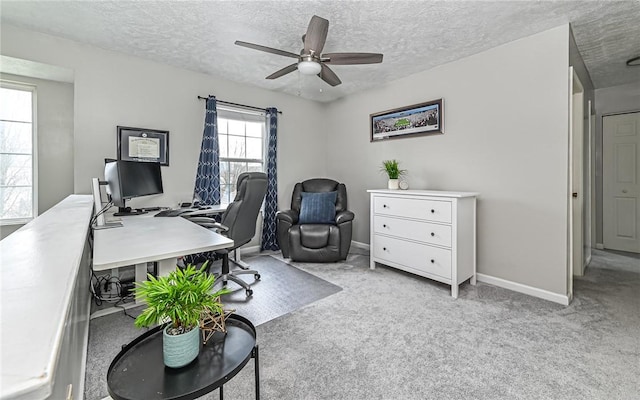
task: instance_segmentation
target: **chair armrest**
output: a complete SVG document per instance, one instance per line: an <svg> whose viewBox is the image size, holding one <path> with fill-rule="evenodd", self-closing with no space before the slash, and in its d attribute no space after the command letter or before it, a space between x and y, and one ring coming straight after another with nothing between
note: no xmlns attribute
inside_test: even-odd
<svg viewBox="0 0 640 400"><path fill-rule="evenodd" d="M352 211L345 210L336 214L336 224L340 224L351 221L354 219L355 215Z"/></svg>
<svg viewBox="0 0 640 400"><path fill-rule="evenodd" d="M279 211L276 215L277 220L282 221L288 222L290 225L294 225L298 222L299 214L297 211L290 209L291 210L287 210Z"/></svg>
<svg viewBox="0 0 640 400"><path fill-rule="evenodd" d="M225 232L230 229L228 227L217 222L213 218L203 217L191 217L186 219L199 225L209 229L214 229L220 232Z"/></svg>

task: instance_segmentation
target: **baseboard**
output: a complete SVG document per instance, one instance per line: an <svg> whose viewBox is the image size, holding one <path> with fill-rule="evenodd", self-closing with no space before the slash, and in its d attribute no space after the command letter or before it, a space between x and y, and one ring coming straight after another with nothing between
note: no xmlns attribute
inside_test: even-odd
<svg viewBox="0 0 640 400"><path fill-rule="evenodd" d="M243 247L240 248L241 256L250 255L257 255L261 250L259 245L255 246ZM370 250L370 245L365 243L354 241L352 241L351 244L353 247L365 250Z"/></svg>
<svg viewBox="0 0 640 400"><path fill-rule="evenodd" d="M517 292L540 298L564 305L568 305L570 300L568 296L558 294L541 289L510 281L495 277L479 273L477 273L477 280L486 283Z"/></svg>
<svg viewBox="0 0 640 400"><path fill-rule="evenodd" d="M250 246L246 247L240 247L240 256L249 256L256 255L261 252L260 251L260 246ZM351 241L351 246L360 249L369 251L369 247L370 247L368 243L357 242L354 240Z"/></svg>
<svg viewBox="0 0 640 400"><path fill-rule="evenodd" d="M260 246L258 245L254 246L242 247L239 249L240 251L241 256L250 255L255 255L259 253L260 251Z"/></svg>
<svg viewBox="0 0 640 400"><path fill-rule="evenodd" d="M370 249L370 245L365 243L354 241L352 240L351 242L351 246L361 249L369 251Z"/></svg>
<svg viewBox="0 0 640 400"><path fill-rule="evenodd" d="M604 250L603 249L605 248L603 244L601 243L596 243L596 247L595 245L596 249Z"/></svg>

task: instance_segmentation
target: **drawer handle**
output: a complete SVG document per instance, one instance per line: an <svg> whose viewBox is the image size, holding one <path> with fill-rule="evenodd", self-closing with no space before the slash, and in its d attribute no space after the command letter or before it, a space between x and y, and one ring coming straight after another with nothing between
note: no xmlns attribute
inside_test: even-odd
<svg viewBox="0 0 640 400"><path fill-rule="evenodd" d="M385 247L383 247L383 251L386 251L388 249Z"/></svg>
<svg viewBox="0 0 640 400"><path fill-rule="evenodd" d="M429 260L432 262L430 263L435 263L435 260L433 259Z"/></svg>
<svg viewBox="0 0 640 400"><path fill-rule="evenodd" d="M435 210L433 209L431 209L431 213L435 213Z"/></svg>
<svg viewBox="0 0 640 400"><path fill-rule="evenodd" d="M388 226L385 224L383 224L383 228L386 228Z"/></svg>
<svg viewBox="0 0 640 400"><path fill-rule="evenodd" d="M431 232L431 236L434 237L435 235L435 233L433 232Z"/></svg>
<svg viewBox="0 0 640 400"><path fill-rule="evenodd" d="M387 208L387 205L385 204L384 203L383 208Z"/></svg>

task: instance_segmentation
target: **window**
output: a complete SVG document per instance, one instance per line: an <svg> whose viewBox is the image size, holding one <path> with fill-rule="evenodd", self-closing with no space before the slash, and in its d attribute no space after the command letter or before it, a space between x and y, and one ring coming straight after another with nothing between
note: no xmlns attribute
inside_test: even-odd
<svg viewBox="0 0 640 400"><path fill-rule="evenodd" d="M220 152L220 170L221 204L227 204L234 200L236 193L236 184L238 176L244 172L262 172L265 168L265 119L265 115L218 106L218 133Z"/></svg>
<svg viewBox="0 0 640 400"><path fill-rule="evenodd" d="M2 82L0 89L0 224L15 224L24 223L36 216L37 212L37 199L36 186L37 180L35 130L34 116L35 92L35 87L31 86Z"/></svg>

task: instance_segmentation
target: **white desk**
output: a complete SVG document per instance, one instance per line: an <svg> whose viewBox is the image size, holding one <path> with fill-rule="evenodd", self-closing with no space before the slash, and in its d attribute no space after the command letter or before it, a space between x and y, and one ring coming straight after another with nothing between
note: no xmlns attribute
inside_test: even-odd
<svg viewBox="0 0 640 400"><path fill-rule="evenodd" d="M233 246L233 240L191 222L181 217L153 217L153 213L144 215L123 217L121 221L124 226L115 228L94 231L93 270L98 271L114 269L125 266L135 265L135 280L139 282L146 279L147 271L147 262L157 261L159 265L158 271L159 275L165 275L176 268L177 257L197 253L216 250ZM91 316L93 317L109 314L109 310L103 310Z"/></svg>

